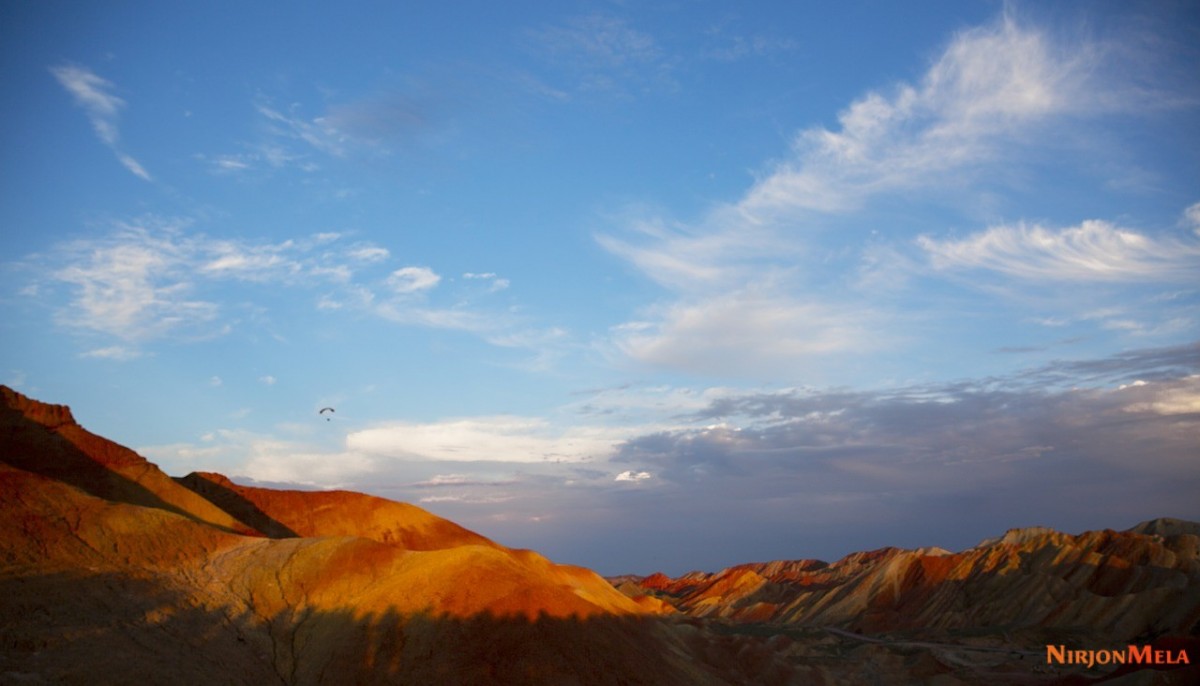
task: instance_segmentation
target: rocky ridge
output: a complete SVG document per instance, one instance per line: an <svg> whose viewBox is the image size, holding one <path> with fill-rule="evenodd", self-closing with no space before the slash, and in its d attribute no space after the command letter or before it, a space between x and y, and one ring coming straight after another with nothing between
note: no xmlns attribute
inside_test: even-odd
<svg viewBox="0 0 1200 686"><path fill-rule="evenodd" d="M1174 634L1194 635L1200 632L1200 524L1166 519L1143 523L1127 531L1102 530L1071 535L1044 528L1015 529L958 554L935 548L912 550L889 548L851 554L831 564L814 559L738 565L715 573L693 572L674 579L661 574L611 580L630 595L651 594L690 616L719 618L736 622L835 627L848 631L875 634L891 632L937 636L970 629L1037 634L1042 630L1071 631L1112 642Z"/></svg>
<svg viewBox="0 0 1200 686"><path fill-rule="evenodd" d="M350 492L306 492L246 487L209 472L173 479L133 451L82 429L66 406L44 404L0 386L0 684L328 684L727 684L1086 683L1114 672L1044 668L1035 651L1044 640L1173 640L1197 653L1197 524L1157 519L1125 532L1101 531L1072 536L1048 530L1016 530L964 552L886 549L853 554L831 564L810 559L738 565L719 573L616 578L620 591L587 569L554 563L533 551L511 549L414 506ZM1139 683L1186 683L1200 675L1187 669L1135 674Z"/></svg>
<svg viewBox="0 0 1200 686"><path fill-rule="evenodd" d="M195 474L175 481L135 452L80 428L66 406L41 404L5 387L0 393L0 682L122 684L140 681L180 683L329 683L330 673L350 674L352 683L558 683L588 673L637 676L631 683L728 683L707 668L685 659L676 639L646 618L651 609L624 596L590 570L554 563L531 551L509 549L413 506L347 492L305 493L241 487L218 475Z"/></svg>

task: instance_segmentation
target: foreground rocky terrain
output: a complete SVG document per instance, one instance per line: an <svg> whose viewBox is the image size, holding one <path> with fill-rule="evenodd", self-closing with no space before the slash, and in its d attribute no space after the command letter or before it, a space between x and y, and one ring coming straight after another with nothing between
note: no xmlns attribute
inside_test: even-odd
<svg viewBox="0 0 1200 686"><path fill-rule="evenodd" d="M1153 641L1199 655L1194 640L1200 611L1197 525L1160 519L1128 532L1095 532L1074 536L1039 530L1015 531L965 552L884 550L853 555L832 564L808 561L744 565L713 574L618 578L620 590L587 569L554 563L532 551L510 549L416 507L355 493L289 491L243 487L217 474L196 473L174 480L136 453L80 427L66 406L45 404L0 386L0 684L373 684L725 684L1082 683L1112 675L1137 683L1191 683L1199 674L1188 667L1120 670L1046 665L1044 643L1063 640L1080 647L1107 647L1123 641Z"/></svg>

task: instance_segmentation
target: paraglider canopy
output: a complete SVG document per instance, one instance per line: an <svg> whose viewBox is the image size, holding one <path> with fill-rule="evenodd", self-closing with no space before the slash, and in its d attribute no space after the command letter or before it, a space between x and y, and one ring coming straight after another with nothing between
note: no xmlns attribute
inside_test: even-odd
<svg viewBox="0 0 1200 686"><path fill-rule="evenodd" d="M318 411L318 415L324 415L326 412L333 413L335 412L334 408L330 407L325 407ZM326 420L328 421L331 419L327 415Z"/></svg>

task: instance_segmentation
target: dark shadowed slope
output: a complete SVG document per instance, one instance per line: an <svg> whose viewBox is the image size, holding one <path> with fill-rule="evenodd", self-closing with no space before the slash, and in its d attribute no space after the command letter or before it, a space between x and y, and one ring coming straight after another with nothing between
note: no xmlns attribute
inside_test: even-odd
<svg viewBox="0 0 1200 686"><path fill-rule="evenodd" d="M0 462L71 484L90 494L109 500L164 509L231 531L253 534L253 529L205 499L177 484L157 467L126 447L91 433L76 423L69 408L63 405L52 405L33 400L5 386L0 386L0 435L3 439Z"/></svg>

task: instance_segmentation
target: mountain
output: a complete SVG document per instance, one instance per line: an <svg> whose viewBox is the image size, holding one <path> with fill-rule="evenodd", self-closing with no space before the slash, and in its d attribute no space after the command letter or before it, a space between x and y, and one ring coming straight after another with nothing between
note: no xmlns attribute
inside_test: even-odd
<svg viewBox="0 0 1200 686"><path fill-rule="evenodd" d="M1079 647L1110 647L1114 641L1150 642L1198 656L1198 524L1158 519L1125 532L1101 531L1072 536L1045 529L1016 530L963 552L888 549L854 554L831 564L810 560L739 565L720 572L614 578L617 588L588 569L554 563L534 551L511 549L412 505L345 491L310 492L248 487L208 472L173 479L136 453L81 427L66 406L45 404L0 386L0 683L27 684L580 684L730 684L1080 683L1121 674L1121 670L1045 666L1045 643L1060 640ZM1139 670L1136 683L1186 683L1200 674L1187 668Z"/></svg>
<svg viewBox="0 0 1200 686"><path fill-rule="evenodd" d="M257 488L238 485L223 475L210 473L193 473L176 481L272 538L327 536L356 536L394 545L409 550L434 550L467 545L478 545L500 549L498 545L482 536L412 505L347 491L327 491L321 492Z"/></svg>
<svg viewBox="0 0 1200 686"><path fill-rule="evenodd" d="M72 485L86 493L105 500L166 510L235 533L253 533L251 529L212 503L176 483L159 469L128 448L91 433L77 424L68 406L40 403L4 386L0 386L0 430L4 438L3 462L10 466Z"/></svg>
<svg viewBox="0 0 1200 686"><path fill-rule="evenodd" d="M237 486L220 475L194 474L176 481L132 451L80 428L66 406L42 404L5 387L0 392L0 683L287 683L606 683L589 675L647 684L729 683L685 658L676 638L648 618L651 606L627 598L590 570L554 563L531 551L509 549L413 506L347 492L272 491Z"/></svg>
<svg viewBox="0 0 1200 686"><path fill-rule="evenodd" d="M737 565L713 574L693 573L674 579L661 575L616 579L626 593L654 595L690 616L791 625L830 626L857 633L876 634L894 632L938 637L966 630L993 629L1031 634L1069 630L1111 642L1173 634L1198 634L1200 622L1200 524L1176 520L1155 520L1122 532L1107 530L1070 535L1043 528L1016 529L957 554L935 548L908 550L889 548L851 554L831 564L814 559Z"/></svg>

